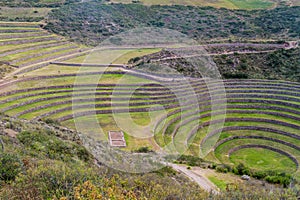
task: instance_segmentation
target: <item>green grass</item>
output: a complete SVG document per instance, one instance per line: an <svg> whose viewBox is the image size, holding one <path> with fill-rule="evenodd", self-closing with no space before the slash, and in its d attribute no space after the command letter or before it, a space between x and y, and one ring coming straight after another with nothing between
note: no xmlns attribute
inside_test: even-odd
<svg viewBox="0 0 300 200"><path fill-rule="evenodd" d="M13 41L17 40L19 41L35 39L45 39L54 37L56 35L48 35L44 36L35 36L23 38L13 38L5 39L1 39L0 42Z"/></svg>
<svg viewBox="0 0 300 200"><path fill-rule="evenodd" d="M112 62L118 64L127 64L128 62L131 58L140 57L150 54L156 53L162 50L157 48L150 48L148 49L140 49L132 50L126 53L120 57L116 59L116 60Z"/></svg>
<svg viewBox="0 0 300 200"><path fill-rule="evenodd" d="M9 24L11 26L37 26L40 24L37 22L20 22L8 21L10 22L6 21L0 21L0 25L5 24ZM6 7L2 7L0 8L4 8Z"/></svg>
<svg viewBox="0 0 300 200"><path fill-rule="evenodd" d="M132 121L138 125L145 126L149 125L151 121L151 118L150 118L148 113L130 113L130 115L132 119Z"/></svg>
<svg viewBox="0 0 300 200"><path fill-rule="evenodd" d="M282 140L288 142L289 142L298 146L300 146L300 141L290 137L274 133L266 132L262 131L248 130L235 130L231 131L227 131L225 132L223 131L221 135L219 140L222 140L229 137L236 136L251 136L249 135L262 136L277 139Z"/></svg>
<svg viewBox="0 0 300 200"><path fill-rule="evenodd" d="M297 125L300 125L299 121L283 117L280 117L272 115L262 114L249 114L231 113L227 113L226 116L228 118L249 118L258 119L258 118L274 120L285 122ZM221 115L219 116L214 116L213 114L214 119L221 119L225 117ZM205 122L211 119L210 117L206 117L208 118L204 118L200 121Z"/></svg>
<svg viewBox="0 0 300 200"><path fill-rule="evenodd" d="M6 56L1 58L1 60L10 61L14 61L12 60L16 59L32 55L45 52L49 52L49 51L62 48L67 47L72 45L65 44L65 45L49 47L50 48L45 48L41 49L31 50L24 52L19 53Z"/></svg>
<svg viewBox="0 0 300 200"><path fill-rule="evenodd" d="M38 57L32 58L16 63L15 65L23 65L25 64L30 65L29 63L33 61L39 60L41 59L45 59L49 57L56 56L58 57L56 58L59 58L61 54L62 54L74 51L74 49L68 49L66 50L60 51L49 54L43 55Z"/></svg>
<svg viewBox="0 0 300 200"><path fill-rule="evenodd" d="M29 76L40 75L45 75L46 72L48 75L52 75L67 74L81 72L79 73L87 72L91 72L110 71L116 71L116 68L108 67L77 67L69 66L53 65L49 65L40 69L36 70L27 73L25 74Z"/></svg>
<svg viewBox="0 0 300 200"><path fill-rule="evenodd" d="M245 157L237 157L237 159L233 159L228 157L228 151L233 148L243 145L252 144L264 145L279 149L288 153L292 155L299 161L300 154L298 150L282 144L270 141L263 140L259 139L235 139L237 140L232 140L220 145L215 151L215 156L223 163L230 164L232 165L242 161L247 165L251 166L253 169L260 170L271 169L273 168L277 170L276 162L280 162L284 163L285 162L289 163L292 162L288 157L280 154L276 158L274 153L272 154L273 151L268 150L260 152L261 151L252 151L249 155L242 152L240 155L248 155ZM281 167L281 163L278 163L278 170L284 170L291 173L296 171L296 167L295 164L290 164L292 165L284 169ZM255 159L255 154L260 160L264 158L259 158L261 155L270 161L257 162L251 161L251 159ZM250 150L256 150L256 148L250 148ZM271 152L270 156L267 155ZM249 164L245 163L249 161ZM290 162L288 161L286 160L290 160ZM264 150L266 149L261 149Z"/></svg>
<svg viewBox="0 0 300 200"><path fill-rule="evenodd" d="M271 151L266 149L242 149L240 150L235 152L231 154L230 160L234 163L237 164L242 163L249 167L249 168L259 170L271 170L285 171L287 172L295 170L296 167L294 162L290 159L287 157L276 152Z"/></svg>
<svg viewBox="0 0 300 200"><path fill-rule="evenodd" d="M288 127L283 126L276 124L272 124L260 122L226 122L225 121L224 126L258 126L263 127L276 129L292 133L297 134L299 134L299 130Z"/></svg>
<svg viewBox="0 0 300 200"><path fill-rule="evenodd" d="M149 48L145 49L131 49L111 50L95 50L85 56L81 56L67 60L64 62L77 63L91 64L98 63L103 64L108 63L121 64L125 64L132 58L143 56L149 54L155 53L160 51L162 49L156 48Z"/></svg>
<svg viewBox="0 0 300 200"><path fill-rule="evenodd" d="M54 85L59 85L74 84L76 79L76 77L59 77L61 78L56 78L44 79L42 82L38 80L31 81L21 82L17 84L18 89L22 89L36 87L40 87ZM100 78L100 76L101 76L101 80L99 80L99 83L113 83L111 84L118 82L119 79L122 78L122 75L116 75L104 74L106 75L96 75L84 76L80 77L80 79L78 83L95 84L94 80L96 79L94 78Z"/></svg>
<svg viewBox="0 0 300 200"><path fill-rule="evenodd" d="M229 118L231 117L240 118L246 117L255 119L258 118L263 118L268 119L279 120L285 122L294 124L299 125L299 122L295 120L289 119L283 117L279 117L270 115L260 114L233 114L227 113L226 117ZM266 124L268 126L266 127L274 128L278 128L279 130L283 130L292 132L293 133L297 132L296 130L291 128L285 127L280 125L256 122L245 122L244 121L245 125L249 124L249 125L254 123L255 125L265 127ZM180 121L177 121L173 123L166 129L166 134L168 135L172 133L175 127L179 122ZM205 117L207 118L203 118L197 123L202 123L211 120L211 117ZM221 119L225 117L224 115L217 115L213 116L213 119ZM227 122L226 124L232 124L233 126L237 123L239 124L244 122ZM189 118L195 116L197 115L192 115L194 116L189 116Z"/></svg>
<svg viewBox="0 0 300 200"><path fill-rule="evenodd" d="M63 104L61 105L53 106L38 110L35 111L21 116L22 118L31 119L42 114L63 108L72 107L72 104ZM54 99L56 100L52 100L31 104L30 104L13 109L6 112L6 114L13 115L17 114L18 113L27 109L29 109L35 106L47 105L49 103L59 102L62 100L60 100ZM69 110L51 115L52 118L57 118L65 116L71 114L75 111L77 112L82 111L89 111L92 109L90 108L81 108L79 109ZM111 107L96 108L95 110L110 110L114 108L115 109L136 108L147 108L150 106L146 105L143 105L139 106L129 106L123 107L119 106ZM139 116L135 116L133 119L133 123L137 124L141 126L145 126L149 124L150 123L150 119L139 118ZM93 103L91 102L86 102L82 103L77 103L74 105L89 105ZM110 101L98 101L97 104L101 103L110 104ZM71 100L71 98L67 99L64 100ZM123 102L118 102L121 103Z"/></svg>
<svg viewBox="0 0 300 200"><path fill-rule="evenodd" d="M22 36L21 37L25 34L29 34L27 35L32 34L37 34L44 33L40 30L35 31L37 32L21 33L23 32L19 33L18 32L16 33L0 33L0 37L3 36L15 36L15 38L18 38L18 36Z"/></svg>
<svg viewBox="0 0 300 200"><path fill-rule="evenodd" d="M174 146L175 146L177 151L181 153L185 153L187 151L188 147L186 144L186 143L188 136L188 135L193 128L194 127L197 125L198 125L198 121L195 120L188 123L183 126L181 126L175 134L176 134L174 138L173 136L173 140Z"/></svg>
<svg viewBox="0 0 300 200"><path fill-rule="evenodd" d="M214 176L208 176L208 179L219 188L222 190L225 190L227 186L227 183L223 180L221 180Z"/></svg>
<svg viewBox="0 0 300 200"><path fill-rule="evenodd" d="M11 51L13 50L25 48L34 46L39 45L49 44L54 42L53 39L52 41L48 41L38 42L33 43L19 44L15 45L17 44L6 45L0 46L0 52Z"/></svg>
<svg viewBox="0 0 300 200"><path fill-rule="evenodd" d="M41 106L36 104L38 104L45 105L43 104L48 104L54 101L58 101L63 102L68 100L77 99L88 99L92 100L94 97L97 98L109 98L107 97L116 98L120 98L120 97L124 98L128 98L129 100L123 100L103 101L98 101L94 103L99 103L120 103L126 103L147 102L155 102L158 100L144 100L143 98L149 96L133 96L125 95L121 96L117 95L116 96L103 94L99 95L94 94L92 91L82 92L77 92L70 90L69 92L65 92L49 94L41 95L38 93L36 93L36 96L33 96L19 99L7 102L0 105L0 109L3 108L13 105L25 102L30 100L34 100L36 99L40 100L37 103L29 104L24 105L17 108L22 110L28 108L32 106ZM43 98L51 97L55 97L56 96L64 96L66 97L62 97L59 99L45 100ZM80 94L85 96L75 96L75 94ZM76 105L80 105L84 103L82 103L76 103ZM132 98L139 98L137 99L131 100L129 99ZM140 116L144 118L148 116ZM66 107L67 104L62 105ZM108 90L104 90L105 93ZM64 95L72 95L70 96L66 96Z"/></svg>
<svg viewBox="0 0 300 200"><path fill-rule="evenodd" d="M64 125L73 129L78 129L79 131L83 130L91 136L95 138L95 140L108 140L108 131L117 130L123 130L127 146L124 150L134 150L142 146L148 146L152 149L156 149L158 147L154 143L150 132L146 132L151 130L152 124L145 126L143 134L146 134L143 136L149 136L144 138L140 137L135 137L135 132L128 131L127 129L131 130L130 129L132 125L128 122L125 124L121 121L117 121L123 118L124 122L129 120L124 118L125 114L102 114L104 115L90 116L86 116L78 118L74 120L69 120L62 123ZM135 118L139 117L141 113L131 113L130 115ZM152 115L160 116L160 112L153 112Z"/></svg>

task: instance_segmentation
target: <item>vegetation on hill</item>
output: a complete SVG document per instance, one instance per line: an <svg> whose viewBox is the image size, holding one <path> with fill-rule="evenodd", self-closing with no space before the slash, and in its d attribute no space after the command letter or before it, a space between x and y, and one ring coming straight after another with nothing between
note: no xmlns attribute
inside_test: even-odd
<svg viewBox="0 0 300 200"><path fill-rule="evenodd" d="M134 4L117 4L105 5L95 2L88 2L80 4L66 5L54 10L49 14L48 23L46 29L58 34L68 37L77 42L81 42L91 45L97 45L102 41L108 37L133 28L144 27L158 27L176 30L196 40L201 41L224 39L232 38L237 40L242 38L243 40L260 38L267 39L279 39L281 40L299 38L300 28L298 17L299 17L300 7L286 7L269 10L244 11L238 10L217 9L210 7L174 6L146 6Z"/></svg>
<svg viewBox="0 0 300 200"><path fill-rule="evenodd" d="M0 194L0 198L9 199L59 199L63 197L67 199L79 199L79 195L84 199L91 199L96 192L98 199L118 199L122 198L127 199L163 199L169 196L176 196L187 199L197 199L207 197L207 194L200 189L196 184L190 182L181 175L168 168L162 169L161 171L148 174L140 175L124 174L105 167L96 165L93 158L84 147L81 146L77 133L59 126L53 126L40 122L36 122L22 121L1 115L0 120L1 139L5 148L1 150L0 167L0 181L1 187ZM16 138L8 136L4 134L4 129L12 130L18 133Z"/></svg>
<svg viewBox="0 0 300 200"><path fill-rule="evenodd" d="M285 80L300 82L300 48L286 50L282 49L273 52L251 53L246 54L240 53L213 55L212 57L217 66L222 77L226 79L262 79ZM156 67L159 66L167 66L173 69L177 72L182 73L187 76L194 77L201 77L202 75L198 71L194 69L194 66L190 66L188 62L184 58L156 61L159 59L167 58L175 56L164 50L157 53L152 54L140 57L132 58L129 63L133 68L146 71L153 70L150 72L159 73L163 73L163 67ZM154 63L154 67L144 67L145 63L149 65L149 63Z"/></svg>
<svg viewBox="0 0 300 200"><path fill-rule="evenodd" d="M243 199L246 197L253 200L260 198L275 199L288 196L295 199L296 193L287 190L277 189L270 193L268 188L260 188L256 185L247 185L236 188L229 189L225 192L219 195L211 195L201 190L196 184L191 182L185 177L169 168L165 168L155 172L137 175L122 173L115 171L104 166L96 165L92 156L81 146L76 132L58 126L54 126L39 122L22 121L2 115L0 117L1 141L4 147L1 151L0 166L0 182L1 186L0 193L0 197L4 199L59 199L63 200L68 199L126 199L130 200L139 199L222 199L232 199L230 198ZM17 137L8 136L4 134L4 129L16 131Z"/></svg>
<svg viewBox="0 0 300 200"><path fill-rule="evenodd" d="M300 82L300 47L295 49L285 50L280 50L273 52L268 53L252 54L239 54L214 56L214 60L218 67L220 72L224 78L238 78L261 79L269 79L284 80L295 81Z"/></svg>

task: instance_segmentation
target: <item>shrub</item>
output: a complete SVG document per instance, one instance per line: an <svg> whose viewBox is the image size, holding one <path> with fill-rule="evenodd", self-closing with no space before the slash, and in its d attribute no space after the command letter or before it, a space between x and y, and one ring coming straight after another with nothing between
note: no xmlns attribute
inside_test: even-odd
<svg viewBox="0 0 300 200"><path fill-rule="evenodd" d="M0 153L1 158L0 159L0 179L6 182L14 180L19 173L21 172L22 168L22 163L18 157L16 155L8 153L2 153L1 155Z"/></svg>
<svg viewBox="0 0 300 200"><path fill-rule="evenodd" d="M56 120L48 118L44 120L44 122L50 125L60 125L60 123Z"/></svg>
<svg viewBox="0 0 300 200"><path fill-rule="evenodd" d="M284 186L285 187L286 187L290 184L292 180L292 176L288 174L284 173L277 173L273 171L268 171L270 172L266 172L267 176L265 178L266 181L270 183L276 184L280 184Z"/></svg>
<svg viewBox="0 0 300 200"><path fill-rule="evenodd" d="M198 157L187 155L182 155L181 157L177 159L180 164L185 164L191 166L200 166L201 164L202 162L203 164L203 159L202 159Z"/></svg>
<svg viewBox="0 0 300 200"><path fill-rule="evenodd" d="M244 172L247 172L249 169L242 163L238 164L238 166L236 168L237 175L244 175ZM246 175L248 175L247 173Z"/></svg>
<svg viewBox="0 0 300 200"><path fill-rule="evenodd" d="M248 75L243 73L225 73L223 74L224 78L229 79L247 79L248 77Z"/></svg>
<svg viewBox="0 0 300 200"><path fill-rule="evenodd" d="M141 153L146 153L153 152L153 150L152 150L147 146L143 146L145 147L141 147L134 151L134 152Z"/></svg>
<svg viewBox="0 0 300 200"><path fill-rule="evenodd" d="M248 66L247 63L242 63L241 62L240 67L242 70L247 70Z"/></svg>
<svg viewBox="0 0 300 200"><path fill-rule="evenodd" d="M212 165L212 169L216 169L217 166L214 162Z"/></svg>
<svg viewBox="0 0 300 200"><path fill-rule="evenodd" d="M267 173L263 171L256 171L258 172L254 172L252 176L255 178L260 179L262 179L266 177L267 175Z"/></svg>
<svg viewBox="0 0 300 200"><path fill-rule="evenodd" d="M243 164L241 162L240 164L233 168L232 171L234 174L241 175L248 175L261 180L264 180L270 183L275 184L280 184L286 187L290 184L292 180L292 176L288 174L275 171L257 171L251 170Z"/></svg>
<svg viewBox="0 0 300 200"><path fill-rule="evenodd" d="M230 170L229 166L224 165L220 165L216 167L216 171L219 172L224 173L228 173Z"/></svg>

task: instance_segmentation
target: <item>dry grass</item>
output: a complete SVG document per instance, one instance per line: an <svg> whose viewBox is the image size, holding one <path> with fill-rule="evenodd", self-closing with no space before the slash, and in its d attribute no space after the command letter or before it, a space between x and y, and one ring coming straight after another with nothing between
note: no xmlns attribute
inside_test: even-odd
<svg viewBox="0 0 300 200"><path fill-rule="evenodd" d="M33 8L13 7L1 7L1 8L0 12L2 17L15 18L34 17L32 18L41 17L45 17L51 9L52 8Z"/></svg>
<svg viewBox="0 0 300 200"><path fill-rule="evenodd" d="M148 5L184 5L199 6L203 7L206 6L210 6L218 8L222 8L220 7L231 9L261 9L273 7L271 6L275 4L273 0L140 0L143 4ZM112 0L112 2L125 3L132 3L132 1L130 0Z"/></svg>

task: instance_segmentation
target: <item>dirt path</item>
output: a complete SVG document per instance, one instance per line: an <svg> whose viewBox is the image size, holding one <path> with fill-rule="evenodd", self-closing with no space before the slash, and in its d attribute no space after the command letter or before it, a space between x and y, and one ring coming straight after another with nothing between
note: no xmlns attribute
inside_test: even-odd
<svg viewBox="0 0 300 200"><path fill-rule="evenodd" d="M23 73L21 72L27 69L30 69L36 66L46 64L44 67L50 65L51 62L54 62L63 59L67 59L73 56L79 55L77 56L79 56L90 51L91 50L86 50L84 51L78 52L62 56L48 60L42 61L38 63L36 63L23 67L19 68L11 73L8 74L2 79L6 80L5 79L13 77L13 76L23 74L27 72L25 72ZM29 71L32 71L37 69L33 69Z"/></svg>
<svg viewBox="0 0 300 200"><path fill-rule="evenodd" d="M182 173L193 181L197 183L200 187L209 192L211 192L215 194L218 194L219 192L216 186L212 183L205 177L195 173L191 170L187 169L187 167L171 163L167 163L167 166L169 166L178 171Z"/></svg>
<svg viewBox="0 0 300 200"><path fill-rule="evenodd" d="M284 48L284 44L269 43L271 44L250 43L217 43L213 44L197 45L190 47L184 47L174 48L176 49L195 48L195 49L199 48L201 49L205 47L212 47L216 48L227 47L259 47L267 47L272 48L272 50L258 51L238 51L237 53L244 54L263 53L271 52L280 49ZM44 61L23 67L13 72L6 75L3 79L6 79L15 75L17 75L21 74L24 70L32 68L38 65L49 64L52 62L59 62L60 60L64 60L68 58L78 54L79 55L86 52L88 52L91 50L86 50L84 51L67 55ZM105 47L105 49L127 49L146 48L150 48L148 47L157 48L166 48L165 44L161 44L157 45L145 46L115 47ZM182 58L195 57L200 55L186 55L188 56L164 58L157 60L158 61L166 60L171 59ZM228 55L233 54L237 52L232 51L232 52L217 53L213 53L207 54L208 56L221 55Z"/></svg>
<svg viewBox="0 0 300 200"><path fill-rule="evenodd" d="M268 53L277 51L275 50L265 50L263 51L233 51L229 52L215 53L200 54L196 54L183 56L177 56L169 57L153 60L151 61L154 62L159 62L169 60L179 59L186 58L200 57L205 56L211 56L228 55L232 55L236 53L241 54L253 54Z"/></svg>

